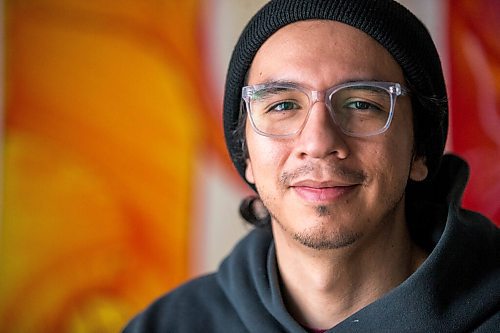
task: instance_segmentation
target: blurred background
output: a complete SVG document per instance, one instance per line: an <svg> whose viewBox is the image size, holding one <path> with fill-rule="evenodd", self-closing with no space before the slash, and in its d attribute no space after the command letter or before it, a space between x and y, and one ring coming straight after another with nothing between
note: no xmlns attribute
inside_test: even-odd
<svg viewBox="0 0 500 333"><path fill-rule="evenodd" d="M118 332L132 316L162 294L190 278L213 270L248 228L238 215L239 202L249 191L233 168L226 153L221 126L222 96L226 67L236 38L250 17L266 1L260 0L133 0L111 1L63 0L5 0L0 8L2 51L1 109L0 276L0 332ZM471 165L472 174L463 206L478 210L500 224L500 38L500 2L495 0L407 0L402 2L424 21L435 39L442 57L451 101L451 128L447 150L465 157Z"/></svg>

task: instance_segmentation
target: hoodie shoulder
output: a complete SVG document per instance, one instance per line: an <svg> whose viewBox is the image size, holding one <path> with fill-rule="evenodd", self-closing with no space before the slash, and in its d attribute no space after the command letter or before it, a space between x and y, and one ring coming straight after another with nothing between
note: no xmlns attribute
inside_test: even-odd
<svg viewBox="0 0 500 333"><path fill-rule="evenodd" d="M230 254L223 262L217 273L207 275L191 280L166 294L154 302L145 310L130 321L123 332L128 333L183 332L248 332L241 318L249 310L242 307L239 300L239 292L255 289L247 278L252 275L256 265L261 267L265 265L268 250L271 239L270 233L262 230L253 230L237 244ZM250 326L256 326L255 321ZM263 253L255 253L259 251Z"/></svg>
<svg viewBox="0 0 500 333"><path fill-rule="evenodd" d="M216 281L214 273L190 281L163 296L151 304L148 308L131 320L123 331L125 333L185 332L222 332L229 328L231 332L246 332L241 322L229 303L226 297Z"/></svg>

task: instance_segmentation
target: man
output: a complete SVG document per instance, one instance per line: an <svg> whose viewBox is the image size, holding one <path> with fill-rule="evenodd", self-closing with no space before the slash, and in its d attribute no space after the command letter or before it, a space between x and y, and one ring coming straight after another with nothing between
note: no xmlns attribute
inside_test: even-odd
<svg viewBox="0 0 500 333"><path fill-rule="evenodd" d="M390 0L274 0L255 15L240 37L229 66L224 100L224 123L227 144L236 168L259 196L242 202L242 215L259 226L240 242L215 273L189 282L160 299L130 323L125 332L491 332L500 330L500 231L483 216L458 207L469 171L464 161L454 156L443 156L447 127L447 105L445 84L438 56L429 34L420 22L402 6Z"/></svg>

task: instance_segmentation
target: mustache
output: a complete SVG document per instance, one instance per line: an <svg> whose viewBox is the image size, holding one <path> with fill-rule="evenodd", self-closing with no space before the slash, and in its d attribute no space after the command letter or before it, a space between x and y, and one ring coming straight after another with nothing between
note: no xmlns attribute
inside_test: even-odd
<svg viewBox="0 0 500 333"><path fill-rule="evenodd" d="M287 171L283 171L279 181L281 185L287 186L292 183L296 179L304 178L323 179L333 179L343 181L350 183L361 184L365 183L367 176L363 171L343 166L330 164L326 166L322 166L317 164L309 163L295 169Z"/></svg>

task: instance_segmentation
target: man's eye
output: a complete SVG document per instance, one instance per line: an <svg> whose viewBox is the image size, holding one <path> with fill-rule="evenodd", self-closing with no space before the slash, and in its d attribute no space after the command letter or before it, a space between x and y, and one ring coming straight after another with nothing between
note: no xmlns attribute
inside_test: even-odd
<svg viewBox="0 0 500 333"><path fill-rule="evenodd" d="M282 102L275 104L269 108L269 111L286 111L296 109L298 108L296 104L293 102L289 101L285 101L283 102Z"/></svg>
<svg viewBox="0 0 500 333"><path fill-rule="evenodd" d="M380 109L371 103L363 101L354 101L347 104L346 103L346 107L353 109L363 110L367 110L372 109L376 110Z"/></svg>

